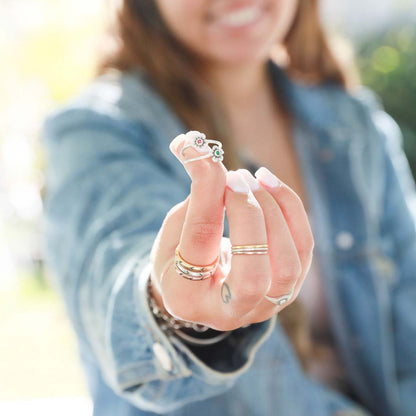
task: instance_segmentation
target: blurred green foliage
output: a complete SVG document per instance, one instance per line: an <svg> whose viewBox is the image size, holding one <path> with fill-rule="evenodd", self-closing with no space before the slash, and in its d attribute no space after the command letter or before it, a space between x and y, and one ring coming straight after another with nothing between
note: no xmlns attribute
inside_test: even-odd
<svg viewBox="0 0 416 416"><path fill-rule="evenodd" d="M401 128L404 138L404 148L413 172L416 179L416 46L416 24L409 23L391 27L380 34L368 39L357 47L357 61L361 74L363 84L369 86L379 95L383 102L386 111L394 118Z"/></svg>

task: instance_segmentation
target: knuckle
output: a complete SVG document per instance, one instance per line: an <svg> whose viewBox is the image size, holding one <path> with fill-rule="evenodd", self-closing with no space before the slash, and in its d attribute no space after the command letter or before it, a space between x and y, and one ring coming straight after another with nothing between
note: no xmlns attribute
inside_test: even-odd
<svg viewBox="0 0 416 416"><path fill-rule="evenodd" d="M191 225L191 240L195 243L199 244L204 243L213 236L217 236L223 232L223 223L221 222L209 221L203 222L195 223Z"/></svg>
<svg viewBox="0 0 416 416"><path fill-rule="evenodd" d="M255 302L262 298L266 292L270 284L270 279L265 281L264 276L252 276L248 279L242 279L241 283L239 287L235 288L236 293L239 299L246 302Z"/></svg>

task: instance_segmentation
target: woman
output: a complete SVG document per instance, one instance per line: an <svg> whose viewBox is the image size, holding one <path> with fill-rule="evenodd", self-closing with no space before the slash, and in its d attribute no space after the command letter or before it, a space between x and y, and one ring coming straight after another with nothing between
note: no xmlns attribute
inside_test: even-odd
<svg viewBox="0 0 416 416"><path fill-rule="evenodd" d="M413 415L416 407L415 301L416 237L411 205L416 193L396 123L383 111L372 91L354 85L354 78L333 55L318 19L318 0L216 0L124 0L119 12L115 48L101 64L101 74L79 97L47 117L44 133L49 157L46 244L47 260L55 273L78 339L96 415L354 415ZM210 153L214 142L219 147L217 160Z"/></svg>

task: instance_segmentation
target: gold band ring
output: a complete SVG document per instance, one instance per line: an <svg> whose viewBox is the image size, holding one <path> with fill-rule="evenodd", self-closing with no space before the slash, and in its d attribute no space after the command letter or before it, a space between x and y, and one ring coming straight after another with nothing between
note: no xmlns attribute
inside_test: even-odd
<svg viewBox="0 0 416 416"><path fill-rule="evenodd" d="M232 245L231 248L231 253L234 254L267 254L268 252L268 244L256 244L252 245Z"/></svg>
<svg viewBox="0 0 416 416"><path fill-rule="evenodd" d="M179 252L179 246L177 246L175 252L175 269L179 275L190 280L204 280L212 276L215 271L219 261L220 256L218 255L216 259L210 264L204 266L194 265L188 262L183 259Z"/></svg>

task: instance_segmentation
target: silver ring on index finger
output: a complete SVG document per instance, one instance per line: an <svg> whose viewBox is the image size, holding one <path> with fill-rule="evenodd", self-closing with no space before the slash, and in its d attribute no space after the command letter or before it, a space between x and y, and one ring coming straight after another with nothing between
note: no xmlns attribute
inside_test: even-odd
<svg viewBox="0 0 416 416"><path fill-rule="evenodd" d="M192 133L192 139L190 144L184 146L181 150L181 155L184 156L184 152L187 148L191 147L195 149L200 152L206 150L209 152L201 156L185 160L182 162L186 163L207 158L211 158L215 162L222 161L224 152L222 148L222 144L220 141L207 139L206 138L205 134L197 132L189 132L186 134ZM212 148L207 145L212 142L214 145Z"/></svg>

